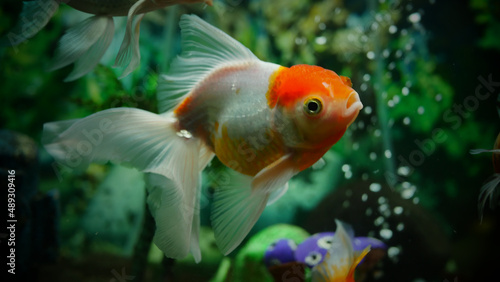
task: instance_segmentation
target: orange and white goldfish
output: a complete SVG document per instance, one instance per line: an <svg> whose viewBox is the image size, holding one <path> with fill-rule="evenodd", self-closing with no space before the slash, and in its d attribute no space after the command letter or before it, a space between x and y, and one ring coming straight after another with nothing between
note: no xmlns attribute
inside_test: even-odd
<svg viewBox="0 0 500 282"><path fill-rule="evenodd" d="M323 261L312 269L312 282L354 282L354 271L357 266L370 250L371 246L367 246L363 251L354 252L351 239L340 221L336 219L337 228L329 249Z"/></svg>
<svg viewBox="0 0 500 282"><path fill-rule="evenodd" d="M471 154L476 154L488 152L489 153L493 153L492 158L493 165L494 169L494 173L482 187L480 193L478 203L479 214L481 219L483 214L484 208L489 197L490 200L490 208L494 208L498 203L500 196L500 190L497 189L500 185L500 132L497 137L492 150L479 149L475 149L470 151Z"/></svg>
<svg viewBox="0 0 500 282"><path fill-rule="evenodd" d="M56 57L49 70L54 70L75 63L74 69L64 81L74 80L89 72L97 65L112 41L114 33L114 27L113 16L127 16L126 32L115 62L115 66L125 68L121 77L128 75L138 66L140 61L139 42L139 24L146 13L176 4L203 2L212 6L212 0L106 0L102 1L90 0L35 0L23 2L23 7L18 24L5 37L1 45L15 46L32 37L46 25L57 10L61 2L66 4L77 10L94 15L90 17L68 30L62 38L56 51Z"/></svg>
<svg viewBox="0 0 500 282"><path fill-rule="evenodd" d="M138 109L115 108L102 111L82 119L45 124L42 142L49 153L57 160L60 167L83 169L91 162L107 162L128 163L147 174L148 204L157 225L154 242L168 257L181 258L191 253L198 262L201 258L198 242L201 172L215 156L230 169L224 172L225 183L221 183L216 187L211 212L211 219L217 245L225 255L238 246L258 219L267 203L276 200L287 190L287 184L292 176L316 163L343 135L349 125L354 121L362 107L358 94L351 87L350 79L318 66L298 65L289 68L259 60L251 51L225 33L193 15L183 15L180 22L183 52L172 63L168 74L160 78L157 94L161 115Z"/></svg>

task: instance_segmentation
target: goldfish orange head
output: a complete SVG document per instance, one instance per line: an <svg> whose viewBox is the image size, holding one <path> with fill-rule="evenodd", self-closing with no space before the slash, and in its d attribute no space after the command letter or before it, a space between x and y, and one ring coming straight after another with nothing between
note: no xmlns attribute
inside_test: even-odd
<svg viewBox="0 0 500 282"><path fill-rule="evenodd" d="M353 90L349 79L338 75L334 72L317 66L303 65L297 65L290 68L282 68L277 75L269 99L270 106L275 108L281 118L289 121L287 130L281 132L287 135L294 135L293 138L289 138L290 146L305 148L319 148L330 147L340 139L350 124L354 121L362 107L358 94ZM294 130L289 129L290 125Z"/></svg>

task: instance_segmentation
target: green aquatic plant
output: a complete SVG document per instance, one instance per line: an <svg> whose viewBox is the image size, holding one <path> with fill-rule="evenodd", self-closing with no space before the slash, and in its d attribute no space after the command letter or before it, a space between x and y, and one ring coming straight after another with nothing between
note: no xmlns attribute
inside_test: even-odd
<svg viewBox="0 0 500 282"><path fill-rule="evenodd" d="M277 224L262 230L253 236L238 253L234 261L233 274L233 281L273 281L263 262L264 255L267 248L275 241L279 239L285 238L293 240L297 245L311 235L302 228L296 226L284 224Z"/></svg>
<svg viewBox="0 0 500 282"><path fill-rule="evenodd" d="M497 1L487 0L471 0L470 5L472 9L476 10L477 13L476 18L476 22L481 25L485 25L486 28L482 37L477 44L483 48L500 50L500 38L497 36L500 32L500 6Z"/></svg>

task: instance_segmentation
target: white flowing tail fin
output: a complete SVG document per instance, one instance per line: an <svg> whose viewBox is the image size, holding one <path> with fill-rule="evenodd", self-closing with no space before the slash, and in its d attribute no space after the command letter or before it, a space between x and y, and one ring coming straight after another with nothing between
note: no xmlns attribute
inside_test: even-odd
<svg viewBox="0 0 500 282"><path fill-rule="evenodd" d="M139 36L140 34L140 23L145 15L146 14L139 14L140 9L144 6L149 4L149 0L139 0L131 7L128 13L127 23L125 35L116 58L114 67L118 67L125 68L120 78L121 79L129 74L139 65L140 61Z"/></svg>
<svg viewBox="0 0 500 282"><path fill-rule="evenodd" d="M104 163L110 161L123 164L129 164L146 173L149 193L148 204L157 226L154 242L169 258L184 258L190 251L198 262L201 258L198 242L199 216L200 172L213 156L198 139L191 136L186 132L180 133L175 130L176 119L170 114L160 115L137 109L123 108L116 108L99 112L86 118L45 124L42 142L49 153L56 159L60 166L72 169L83 169L93 162Z"/></svg>
<svg viewBox="0 0 500 282"><path fill-rule="evenodd" d="M56 51L56 56L49 69L50 71L61 68L75 62L74 69L64 81L72 81L84 75L92 70L97 65L112 41L114 33L114 23L112 17L96 16L92 16L73 27L69 29L61 39L58 47Z"/></svg>
<svg viewBox="0 0 500 282"><path fill-rule="evenodd" d="M495 208L498 204L500 196L500 189L497 187L500 187L500 173L496 173L492 176L491 176L481 188L478 201L478 212L482 223L484 208L489 198L489 205L491 209Z"/></svg>

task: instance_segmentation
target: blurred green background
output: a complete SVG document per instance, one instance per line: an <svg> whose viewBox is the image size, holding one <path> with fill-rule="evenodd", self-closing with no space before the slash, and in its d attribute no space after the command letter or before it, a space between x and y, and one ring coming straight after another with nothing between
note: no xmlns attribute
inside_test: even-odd
<svg viewBox="0 0 500 282"><path fill-rule="evenodd" d="M244 44L262 60L287 66L312 63L350 77L364 105L364 109L343 138L324 156L328 165L318 170L308 169L294 178L286 195L267 209L249 236L276 224L285 223L299 226L310 233L334 229L334 219L339 218L352 225L357 235L379 237L392 248L366 281L456 281L485 281L498 275L496 270L500 224L499 209L485 208L483 220L479 219L477 204L480 188L493 173L491 154L471 155L468 150L479 148L491 149L500 130L499 113L500 73L498 68L500 45L500 2L491 0L452 1L336 0L215 0L213 7L198 5L179 5L147 14L142 23L140 37L141 67L119 81L120 70L112 68L123 34L125 22L123 18L115 18L117 29L113 43L95 70L73 82L63 82L73 65L53 72L46 71L58 42L66 29L86 16L63 4L48 24L37 35L16 47L0 48L0 128L28 135L39 146L38 195L58 190L59 223L57 251L52 261L39 262L36 267L39 281L112 281L116 273L134 268L134 246L140 244L144 213L144 191L142 177L137 171L110 165L93 165L85 172L65 171L56 165L40 144L42 128L46 122L83 117L111 107L134 107L157 112L156 90L158 75L167 71L169 63L180 51L179 19L182 14L195 13ZM198 266L188 259L175 262L166 259L153 247L145 265L146 281L162 281L168 277L174 281L264 281L266 275L255 271L243 276L252 266L237 266L245 261L245 247L224 260L214 245L208 219L212 180L207 172L202 199L204 259ZM0 34L5 35L16 22L22 6L20 1L5 0L0 3ZM215 171L220 165L216 159L208 171ZM494 81L488 89L483 81ZM403 213L395 212L395 207L403 207Z"/></svg>

